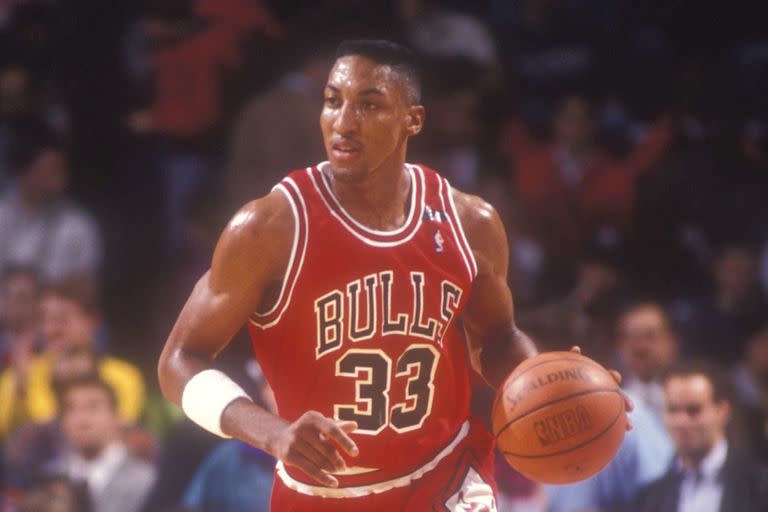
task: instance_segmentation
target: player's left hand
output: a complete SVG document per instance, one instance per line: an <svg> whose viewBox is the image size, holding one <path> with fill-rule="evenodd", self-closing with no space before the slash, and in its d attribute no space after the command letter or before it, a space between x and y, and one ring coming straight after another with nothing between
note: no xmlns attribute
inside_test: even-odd
<svg viewBox="0 0 768 512"><path fill-rule="evenodd" d="M631 412L634 408L633 401L622 391L621 393L625 401L625 409L627 413ZM619 386L622 381L622 377L620 373L616 370L610 369L609 372ZM629 417L627 414L626 421L626 430L628 431L632 430L633 426ZM570 351L578 354L582 354L581 348L578 346L573 346Z"/></svg>

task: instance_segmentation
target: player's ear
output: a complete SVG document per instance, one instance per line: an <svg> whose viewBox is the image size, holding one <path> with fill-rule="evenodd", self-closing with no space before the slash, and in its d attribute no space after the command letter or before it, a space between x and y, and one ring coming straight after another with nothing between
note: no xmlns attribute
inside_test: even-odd
<svg viewBox="0 0 768 512"><path fill-rule="evenodd" d="M406 119L407 123L406 128L408 136L413 136L419 134L423 127L425 116L425 110L423 106L419 105L413 105L408 107L408 113Z"/></svg>

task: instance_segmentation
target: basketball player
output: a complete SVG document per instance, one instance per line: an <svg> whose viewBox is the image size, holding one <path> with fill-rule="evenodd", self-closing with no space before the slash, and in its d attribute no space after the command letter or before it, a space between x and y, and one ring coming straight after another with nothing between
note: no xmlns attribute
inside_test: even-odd
<svg viewBox="0 0 768 512"><path fill-rule="evenodd" d="M512 295L507 285L508 248L503 225L494 209L481 199L453 189L445 179L428 167L406 163L407 140L421 131L425 119L418 78L410 51L385 41L343 42L326 86L320 124L329 161L290 173L267 196L245 205L226 226L214 253L211 268L198 282L172 330L158 365L163 393L201 426L223 437L235 437L273 454L278 459L272 511L496 510L492 476L492 438L480 421L469 416L471 366L495 389L519 363L537 352L532 343L514 324ZM275 394L278 416L256 406L234 382L213 367L214 358L247 321L256 355Z"/></svg>

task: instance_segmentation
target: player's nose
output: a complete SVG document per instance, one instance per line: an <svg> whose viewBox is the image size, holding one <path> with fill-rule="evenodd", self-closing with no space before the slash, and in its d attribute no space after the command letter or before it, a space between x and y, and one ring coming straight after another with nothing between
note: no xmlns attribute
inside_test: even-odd
<svg viewBox="0 0 768 512"><path fill-rule="evenodd" d="M359 122L356 110L355 110L351 104L345 103L337 112L337 114L334 120L334 130L341 135L347 135L356 132L358 128Z"/></svg>

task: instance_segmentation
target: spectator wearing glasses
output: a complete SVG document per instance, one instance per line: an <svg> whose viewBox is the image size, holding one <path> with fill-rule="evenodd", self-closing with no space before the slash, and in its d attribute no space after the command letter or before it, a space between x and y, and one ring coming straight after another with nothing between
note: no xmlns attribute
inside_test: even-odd
<svg viewBox="0 0 768 512"><path fill-rule="evenodd" d="M635 507L635 512L758 512L768 510L768 470L736 451L727 439L726 430L732 417L732 403L728 394L729 381L708 363L689 362L669 370L663 381L666 403L664 421L676 448L676 455L670 468L664 476L641 489Z"/></svg>

